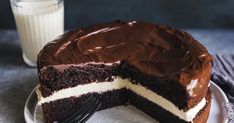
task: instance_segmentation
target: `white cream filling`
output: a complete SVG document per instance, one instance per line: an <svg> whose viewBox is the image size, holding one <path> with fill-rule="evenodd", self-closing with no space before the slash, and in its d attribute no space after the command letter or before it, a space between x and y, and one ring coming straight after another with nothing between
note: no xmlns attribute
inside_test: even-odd
<svg viewBox="0 0 234 123"><path fill-rule="evenodd" d="M83 85L79 85L75 87L63 89L53 93L53 94L45 98L41 96L39 96L39 104L42 104L48 102L70 97L73 96L80 97L78 96L92 92L100 93L105 92L112 90L115 90L125 88L132 90L135 93L158 105L165 109L166 110L179 117L179 118L189 122L193 121L194 118L199 111L206 105L206 101L204 97L195 107L194 107L185 112L181 109L180 109L175 105L173 103L154 92L140 85L133 84L127 80L124 80L120 78L116 78L113 82L106 82L92 83Z"/></svg>
<svg viewBox="0 0 234 123"><path fill-rule="evenodd" d="M194 96L193 89L197 86L198 80L199 79L194 79L196 80L191 80L191 81L186 87L187 90L189 95L192 97L196 96L195 94Z"/></svg>

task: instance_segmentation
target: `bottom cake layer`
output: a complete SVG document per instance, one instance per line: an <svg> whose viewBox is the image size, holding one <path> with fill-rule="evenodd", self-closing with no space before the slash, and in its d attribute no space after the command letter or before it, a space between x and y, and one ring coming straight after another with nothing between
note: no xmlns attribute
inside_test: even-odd
<svg viewBox="0 0 234 123"><path fill-rule="evenodd" d="M119 90L115 90L99 94L95 93L89 93L85 95L83 95L79 97L73 97L62 99L47 103L42 104L43 113L45 122L47 123L51 123L54 121L60 121L67 117L68 113L73 111L74 107L81 106L86 100L89 96L94 95L98 96L102 104L99 110L101 110L121 105L126 105L131 104L155 119L163 123L169 123L173 122L180 123L187 123L186 121L182 120L178 117L167 111L161 107L134 93L129 90L125 89L121 89ZM211 93L212 92L208 91L206 97L206 105L196 116L193 121L195 123L205 123L208 117L211 101Z"/></svg>
<svg viewBox="0 0 234 123"><path fill-rule="evenodd" d="M130 92L130 104L134 106L147 114L161 123L189 123L183 120L171 113L159 106L134 93ZM207 119L208 119L211 103L211 92L212 91L208 90L207 94L205 98L206 98L206 103L205 107L203 107L195 117L193 120L193 123L206 123Z"/></svg>

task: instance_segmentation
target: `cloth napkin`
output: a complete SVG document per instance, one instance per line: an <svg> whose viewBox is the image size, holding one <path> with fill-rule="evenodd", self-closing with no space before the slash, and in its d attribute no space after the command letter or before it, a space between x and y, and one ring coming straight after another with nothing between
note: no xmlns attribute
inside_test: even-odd
<svg viewBox="0 0 234 123"><path fill-rule="evenodd" d="M228 98L230 103L229 103L224 106L228 113L228 122L230 123L234 123L234 54L215 54L214 56L213 54L213 59L214 59L212 64L213 64L211 80L214 82L224 91Z"/></svg>

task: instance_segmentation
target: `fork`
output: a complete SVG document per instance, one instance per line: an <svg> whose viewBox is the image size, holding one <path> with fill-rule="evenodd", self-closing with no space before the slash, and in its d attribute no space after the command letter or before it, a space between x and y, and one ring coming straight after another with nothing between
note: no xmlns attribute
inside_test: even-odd
<svg viewBox="0 0 234 123"><path fill-rule="evenodd" d="M81 108L76 107L75 111L73 112L66 118L61 122L58 123L85 123L95 112L101 105L101 103L99 99L95 96L91 96L91 97L87 99L81 107Z"/></svg>

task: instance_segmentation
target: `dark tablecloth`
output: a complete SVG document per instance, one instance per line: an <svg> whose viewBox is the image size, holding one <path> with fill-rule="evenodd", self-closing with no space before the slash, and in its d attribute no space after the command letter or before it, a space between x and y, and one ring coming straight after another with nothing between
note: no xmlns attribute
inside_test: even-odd
<svg viewBox="0 0 234 123"><path fill-rule="evenodd" d="M234 123L234 54L230 54L226 53L227 54L217 54L213 55L213 60L214 58L213 65L211 80L217 84L223 90L227 96L230 102L230 103L227 104L226 107L227 110L229 115L229 121L230 123Z"/></svg>

